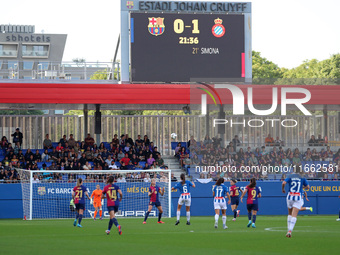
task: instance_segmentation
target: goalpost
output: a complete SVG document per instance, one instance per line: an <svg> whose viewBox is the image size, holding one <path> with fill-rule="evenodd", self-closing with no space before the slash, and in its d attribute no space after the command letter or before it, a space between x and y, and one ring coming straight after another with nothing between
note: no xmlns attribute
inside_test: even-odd
<svg viewBox="0 0 340 255"><path fill-rule="evenodd" d="M164 196L159 195L160 200L163 210L164 217L171 217L171 170L164 170L160 169L156 170L111 170L63 171L54 171L50 170L44 171L34 171L17 169L21 180L23 208L23 217L29 220L40 219L73 218L75 214L74 204L72 202L72 190L76 185L76 181L79 177L83 179L83 184L87 189L90 197L97 184L102 191L106 184L106 181L109 176L114 176L116 183L122 191L123 195L123 199L120 203L117 217L144 217L148 207L149 201L148 191L151 184L150 181L144 179L143 176L152 178L156 178L156 185L165 189ZM92 218L95 210L86 197L84 218ZM106 199L104 199L103 210L103 217L108 217L107 204ZM149 216L158 216L158 210L154 207ZM120 182L123 177L127 182Z"/></svg>

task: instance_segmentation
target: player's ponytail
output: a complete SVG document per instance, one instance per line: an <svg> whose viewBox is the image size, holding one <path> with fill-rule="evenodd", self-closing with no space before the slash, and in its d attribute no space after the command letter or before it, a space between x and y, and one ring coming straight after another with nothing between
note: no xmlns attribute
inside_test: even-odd
<svg viewBox="0 0 340 255"><path fill-rule="evenodd" d="M220 178L216 181L215 185L219 186L220 185L223 183L224 183L224 178L220 177L222 178Z"/></svg>
<svg viewBox="0 0 340 255"><path fill-rule="evenodd" d="M107 183L110 184L112 184L114 181L114 177L113 176L109 176L108 180L107 178Z"/></svg>
<svg viewBox="0 0 340 255"><path fill-rule="evenodd" d="M77 181L77 186L81 186L83 181L82 178L78 178Z"/></svg>
<svg viewBox="0 0 340 255"><path fill-rule="evenodd" d="M185 175L183 172L180 176L181 181L182 179L182 184L185 184Z"/></svg>
<svg viewBox="0 0 340 255"><path fill-rule="evenodd" d="M254 188L256 185L256 179L255 178L251 178L250 183L248 186L250 188Z"/></svg>

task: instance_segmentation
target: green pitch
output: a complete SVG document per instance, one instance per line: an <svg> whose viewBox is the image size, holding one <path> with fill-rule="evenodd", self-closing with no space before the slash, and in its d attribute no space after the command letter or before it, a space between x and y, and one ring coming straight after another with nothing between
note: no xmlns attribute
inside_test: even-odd
<svg viewBox="0 0 340 255"><path fill-rule="evenodd" d="M165 224L157 224L155 218L149 218L146 225L142 224L143 219L118 219L124 235L118 236L117 228L113 227L109 236L105 233L108 223L107 219L94 221L89 219L82 220L83 228L73 227L73 220L35 220L31 221L15 220L0 220L0 248L1 254L47 254L51 255L56 254L60 255L73 254L156 254L184 254L188 255L211 254L289 254L339 254L340 222L335 222L336 216L299 216L292 238L286 238L286 217L281 216L275 217L257 216L256 229L245 227L248 221L246 217L239 217L236 222L231 221L231 217L228 217L227 225L229 229L223 230L220 216L219 229L214 229L214 216L210 217L191 217L191 226L186 226L186 220L183 216L179 225L175 226L175 218L169 219L164 217Z"/></svg>

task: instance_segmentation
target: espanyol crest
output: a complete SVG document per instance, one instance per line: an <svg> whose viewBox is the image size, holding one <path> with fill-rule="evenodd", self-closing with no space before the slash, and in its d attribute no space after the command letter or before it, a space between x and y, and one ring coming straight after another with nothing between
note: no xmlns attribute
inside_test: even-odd
<svg viewBox="0 0 340 255"><path fill-rule="evenodd" d="M158 36L163 34L165 29L164 22L164 18L157 17L152 17L147 19L149 19L148 29L149 33L153 35Z"/></svg>
<svg viewBox="0 0 340 255"><path fill-rule="evenodd" d="M46 188L44 187L38 187L38 194L41 195L45 195L46 193Z"/></svg>
<svg viewBox="0 0 340 255"><path fill-rule="evenodd" d="M214 20L215 24L212 28L212 34L216 37L222 37L225 33L225 28L222 24L223 20L219 18L218 18Z"/></svg>

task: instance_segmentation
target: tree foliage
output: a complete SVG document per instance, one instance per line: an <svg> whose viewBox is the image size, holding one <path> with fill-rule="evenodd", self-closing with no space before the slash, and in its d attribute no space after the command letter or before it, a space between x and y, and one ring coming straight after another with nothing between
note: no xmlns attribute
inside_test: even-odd
<svg viewBox="0 0 340 255"><path fill-rule="evenodd" d="M44 112L39 110L0 110L0 115L40 115L44 114Z"/></svg>

